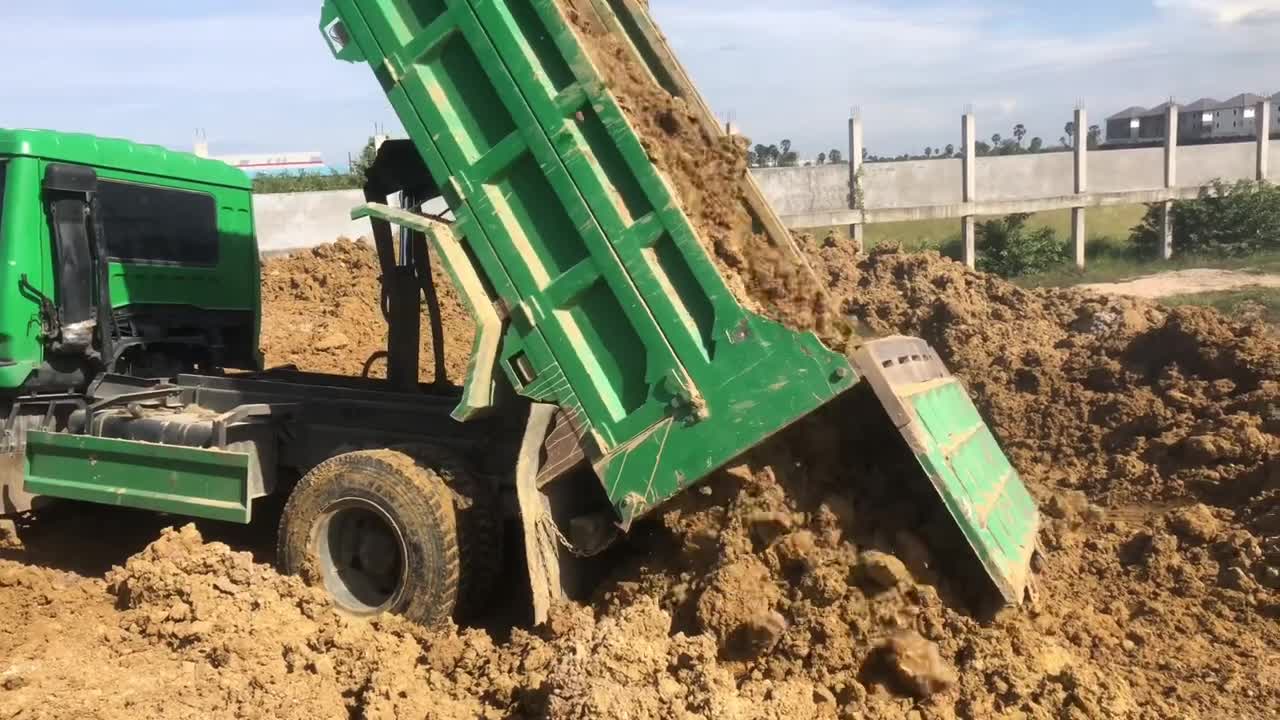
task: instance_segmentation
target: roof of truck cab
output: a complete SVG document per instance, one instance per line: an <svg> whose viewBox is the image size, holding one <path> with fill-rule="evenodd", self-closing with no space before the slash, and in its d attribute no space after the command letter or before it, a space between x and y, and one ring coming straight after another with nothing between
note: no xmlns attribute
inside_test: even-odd
<svg viewBox="0 0 1280 720"><path fill-rule="evenodd" d="M249 190L253 182L244 172L223 162L167 149L159 146L137 143L123 139L105 138L84 134L32 129L0 129L0 156L23 156L145 174L187 181Z"/></svg>

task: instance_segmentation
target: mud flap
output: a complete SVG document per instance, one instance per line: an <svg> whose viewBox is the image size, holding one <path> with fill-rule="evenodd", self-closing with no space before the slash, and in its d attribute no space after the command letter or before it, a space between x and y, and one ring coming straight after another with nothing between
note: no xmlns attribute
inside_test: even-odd
<svg viewBox="0 0 1280 720"><path fill-rule="evenodd" d="M866 344L853 357L854 364L873 389L997 588L1009 604L1021 603L1029 587L1031 558L1035 549L1039 525L1039 511L1016 470L1012 466L959 380L948 371L933 348L919 338L894 337Z"/></svg>

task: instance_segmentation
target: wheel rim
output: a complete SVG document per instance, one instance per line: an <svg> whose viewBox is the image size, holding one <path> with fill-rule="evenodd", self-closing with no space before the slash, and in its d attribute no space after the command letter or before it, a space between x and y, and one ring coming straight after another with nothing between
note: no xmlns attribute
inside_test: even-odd
<svg viewBox="0 0 1280 720"><path fill-rule="evenodd" d="M331 504L318 518L311 533L312 556L316 559L324 587L340 608L357 615L375 615L390 610L399 599L405 583L407 548L399 529L386 512L374 503L358 498L347 498Z"/></svg>

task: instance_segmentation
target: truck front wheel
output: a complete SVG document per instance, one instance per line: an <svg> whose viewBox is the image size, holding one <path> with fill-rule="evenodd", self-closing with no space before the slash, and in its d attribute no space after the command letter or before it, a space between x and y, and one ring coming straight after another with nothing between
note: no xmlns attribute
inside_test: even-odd
<svg viewBox="0 0 1280 720"><path fill-rule="evenodd" d="M435 470L424 466L405 453L389 450L351 452L328 460L307 473L294 490L283 513L278 540L278 558L282 569L325 589L339 609L355 615L398 614L426 626L439 626L453 617L459 594L460 561L458 535L458 514L445 469Z"/></svg>

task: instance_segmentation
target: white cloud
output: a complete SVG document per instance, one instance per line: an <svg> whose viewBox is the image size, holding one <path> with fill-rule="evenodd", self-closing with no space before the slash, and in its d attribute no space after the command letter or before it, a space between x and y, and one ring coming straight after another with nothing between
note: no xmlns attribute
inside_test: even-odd
<svg viewBox="0 0 1280 720"><path fill-rule="evenodd" d="M789 136L806 157L844 140L844 120L852 106L859 107L866 122L868 148L883 155L958 141L961 112L972 106L978 114L980 135L1008 134L1014 123L1024 123L1032 135L1054 144L1078 102L1087 107L1096 121L1125 106L1158 104L1172 95L1189 100L1206 95L1226 97L1275 82L1273 69L1280 66L1280 47L1245 23L1223 27L1179 13L1140 12L1123 22L1056 22L1019 3L961 0L934 5L906 4L892 0L787 0L651 0L652 10L711 105L722 115L732 115L744 134L766 142Z"/></svg>
<svg viewBox="0 0 1280 720"><path fill-rule="evenodd" d="M1156 7L1169 11L1188 11L1199 15L1206 16L1221 24L1227 25L1280 19L1280 0L1155 0Z"/></svg>

